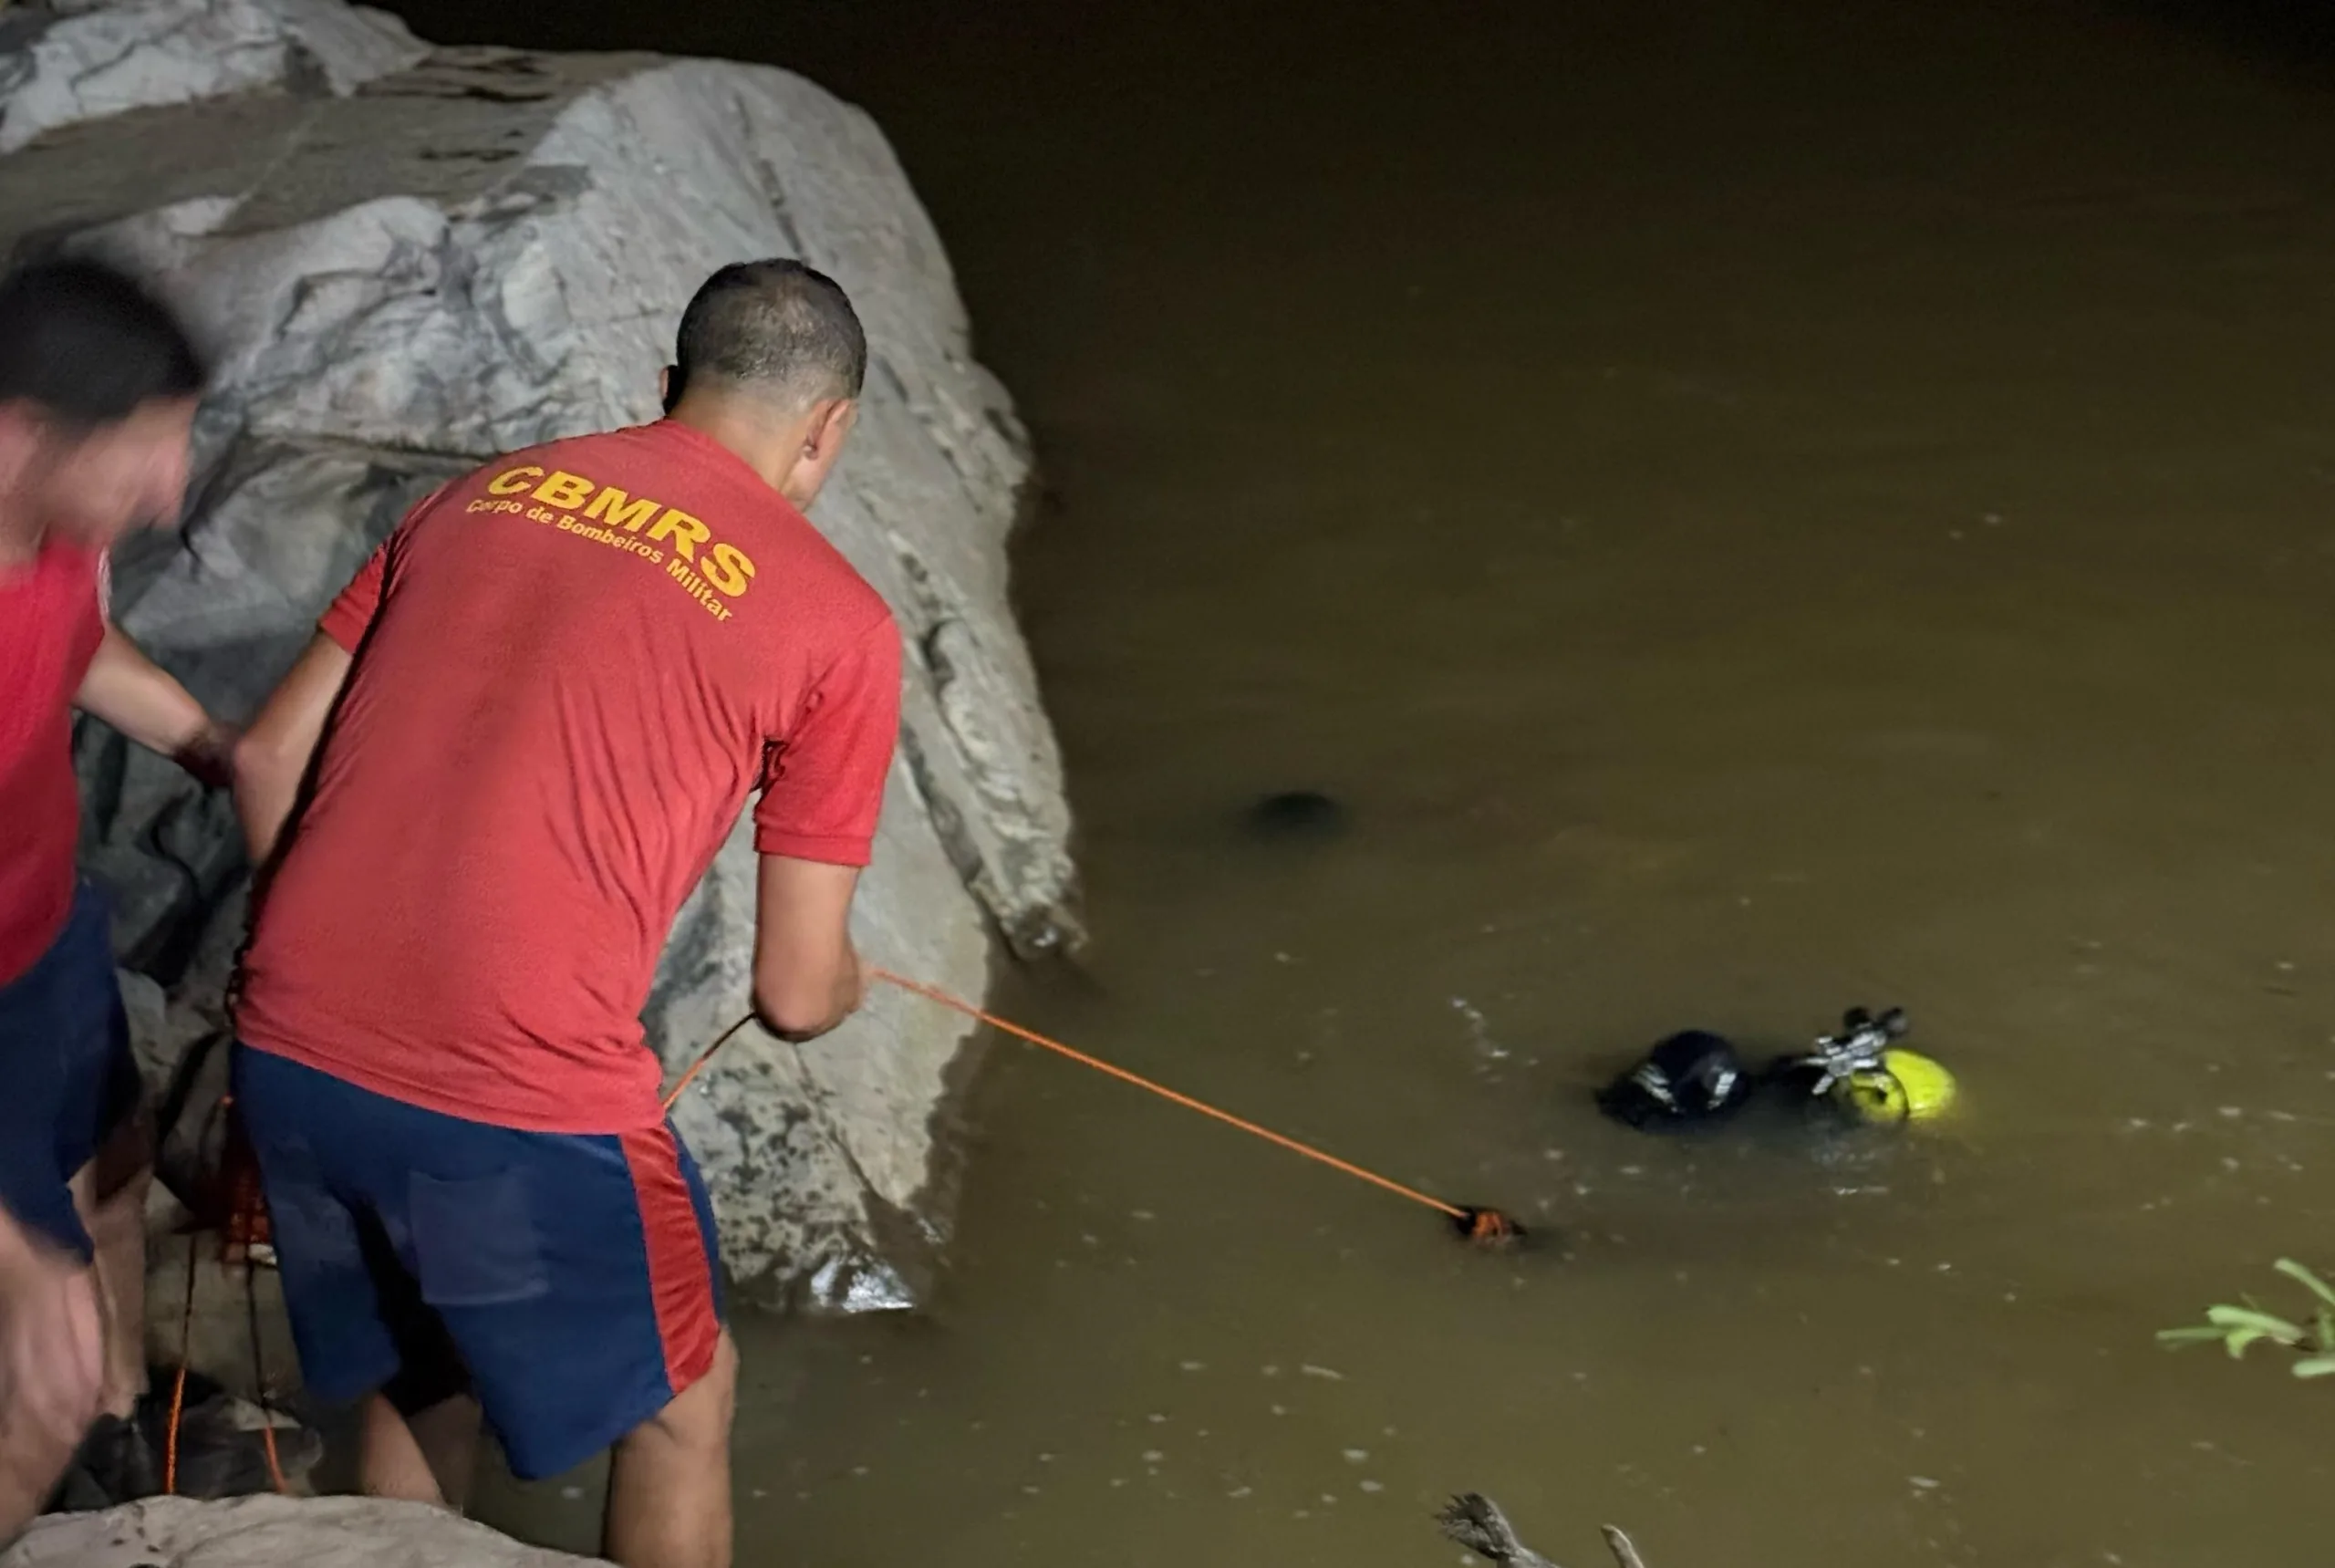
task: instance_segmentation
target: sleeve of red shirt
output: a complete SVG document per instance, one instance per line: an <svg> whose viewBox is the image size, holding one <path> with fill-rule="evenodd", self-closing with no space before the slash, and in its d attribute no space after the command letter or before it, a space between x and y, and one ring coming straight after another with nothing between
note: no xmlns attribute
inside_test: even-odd
<svg viewBox="0 0 2335 1568"><path fill-rule="evenodd" d="M367 560L350 583L334 600L318 621L318 630L354 656L379 609L390 541L385 541Z"/></svg>
<svg viewBox="0 0 2335 1568"><path fill-rule="evenodd" d="M387 539L368 557L348 586L338 595L319 619L318 629L353 656L358 650L380 605L389 559L401 538L451 484L439 485L410 510Z"/></svg>
<svg viewBox="0 0 2335 1568"><path fill-rule="evenodd" d="M868 865L899 722L901 650L898 629L887 613L853 641L822 679L794 733L777 739L765 765L761 801L755 808L756 846L759 853L856 867Z"/></svg>

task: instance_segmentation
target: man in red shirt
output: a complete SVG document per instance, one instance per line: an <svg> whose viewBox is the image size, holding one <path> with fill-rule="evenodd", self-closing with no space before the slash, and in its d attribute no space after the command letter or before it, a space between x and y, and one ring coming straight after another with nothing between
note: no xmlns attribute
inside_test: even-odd
<svg viewBox="0 0 2335 1568"><path fill-rule="evenodd" d="M851 430L867 354L859 323L835 284L794 261L725 267L684 313L663 421L514 453L444 487L412 512L338 601L239 752L239 798L256 859L270 853L314 756L311 792L262 899L239 1007L238 1098L263 1168L287 1298L309 1386L327 1400L367 1397L365 1482L375 1494L443 1501L409 1419L448 1392L428 1382L435 1345L450 1343L519 1475L559 1474L614 1443L607 1550L629 1568L707 1568L730 1562L728 1440L735 1355L718 1314L714 1231L703 1188L660 1109L659 1067L638 1021L672 921L753 790L761 869L752 1002L787 1039L815 1037L858 1005L865 980L846 924L856 877L867 861L898 729L901 649L885 603L804 517Z"/></svg>
<svg viewBox="0 0 2335 1568"><path fill-rule="evenodd" d="M205 375L200 357L171 315L123 276L93 263L63 261L26 267L0 283L0 1543L14 1536L38 1510L97 1417L115 1438L136 1439L130 1417L143 1390L143 1208L150 1161L102 898L76 877L78 805L71 753L72 711L90 711L140 742L215 777L227 742L198 703L109 624L103 604L106 551L135 525L177 521L188 477L190 431Z"/></svg>

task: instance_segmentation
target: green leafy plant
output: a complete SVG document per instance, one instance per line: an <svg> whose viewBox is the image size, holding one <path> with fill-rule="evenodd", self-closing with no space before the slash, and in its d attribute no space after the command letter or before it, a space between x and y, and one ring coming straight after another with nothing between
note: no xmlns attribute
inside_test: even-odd
<svg viewBox="0 0 2335 1568"><path fill-rule="evenodd" d="M2204 1324L2160 1331L2158 1340L2172 1348L2219 1342L2233 1359L2242 1358L2253 1345L2266 1342L2298 1353L2302 1357L2292 1365L2293 1375L2306 1379L2335 1376L2335 1288L2299 1262L2283 1258L2275 1266L2277 1272L2304 1287L2315 1299L2309 1322L2302 1324L2264 1311L2248 1297L2243 1305L2218 1304L2209 1308Z"/></svg>

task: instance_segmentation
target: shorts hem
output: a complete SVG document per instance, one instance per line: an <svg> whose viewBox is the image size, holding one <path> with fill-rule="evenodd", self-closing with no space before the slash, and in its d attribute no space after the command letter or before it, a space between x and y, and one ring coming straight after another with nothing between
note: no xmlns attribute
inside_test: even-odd
<svg viewBox="0 0 2335 1568"><path fill-rule="evenodd" d="M684 1390L677 1390L658 1397L646 1397L620 1408L621 1412L584 1429L580 1435L557 1442L515 1446L507 1434L496 1430L510 1470L521 1481L536 1482L567 1473L617 1445L662 1412Z"/></svg>
<svg viewBox="0 0 2335 1568"><path fill-rule="evenodd" d="M399 1364L392 1358L381 1371L348 1377L319 1376L312 1374L303 1365L302 1375L306 1393L319 1402L329 1405L348 1405L368 1398L384 1391L400 1372Z"/></svg>

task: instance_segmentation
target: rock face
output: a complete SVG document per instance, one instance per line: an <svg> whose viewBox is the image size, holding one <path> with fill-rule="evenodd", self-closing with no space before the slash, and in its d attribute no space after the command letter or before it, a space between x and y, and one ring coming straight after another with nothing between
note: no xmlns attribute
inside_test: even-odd
<svg viewBox="0 0 2335 1568"><path fill-rule="evenodd" d="M111 6L65 4L55 11L87 14L69 25L37 31L6 81L7 102L0 113L0 152L16 151L52 128L132 109L190 101L286 84L302 74L337 93L413 64L428 51L398 23L381 13L356 10L332 0L284 0L273 5L244 0L168 0L164 4Z"/></svg>
<svg viewBox="0 0 2335 1568"><path fill-rule="evenodd" d="M298 1501L268 1496L209 1504L163 1498L104 1513L46 1518L0 1557L0 1568L412 1568L418 1564L462 1564L465 1568L568 1568L586 1560L525 1546L433 1508L357 1498Z"/></svg>
<svg viewBox="0 0 2335 1568"><path fill-rule="evenodd" d="M904 731L877 856L856 914L871 961L970 994L983 989L994 934L1028 954L1077 940L1059 760L1007 602L1004 548L1031 459L1004 389L975 362L942 246L881 134L867 115L782 69L638 56L558 57L486 49L431 50L388 16L326 0L87 0L0 15L0 226L18 254L64 244L127 261L182 306L218 355L185 531L126 546L115 562L117 618L224 718L251 713L304 644L317 613L410 504L441 479L516 445L649 419L680 306L715 265L756 255L798 254L844 284L868 327L872 364L857 436L814 519L893 604L908 646ZM750 1031L686 1098L676 1117L709 1174L733 1271L759 1294L879 1306L913 1293L912 1258L942 1234L934 1118L965 1028L929 1004L880 988L865 1016L801 1052ZM84 862L119 895L118 943L137 986L151 1067L213 1021L243 926L244 867L227 805L94 725L78 742L88 802ZM737 833L680 919L647 1016L652 1043L674 1073L746 1008L754 857Z"/></svg>

